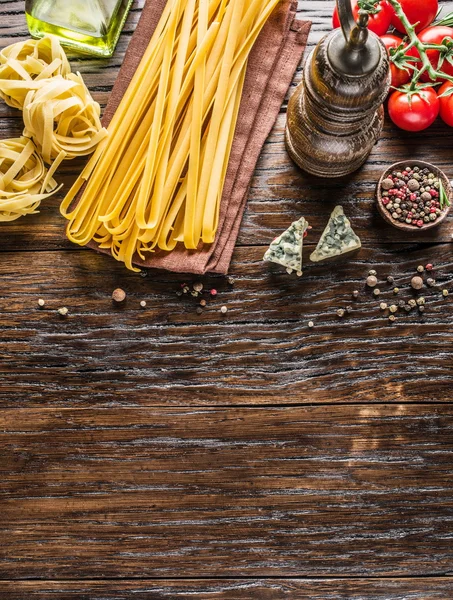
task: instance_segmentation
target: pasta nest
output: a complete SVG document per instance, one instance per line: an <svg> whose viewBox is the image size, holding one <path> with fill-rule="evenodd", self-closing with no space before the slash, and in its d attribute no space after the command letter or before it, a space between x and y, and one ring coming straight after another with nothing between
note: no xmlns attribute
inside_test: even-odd
<svg viewBox="0 0 453 600"><path fill-rule="evenodd" d="M45 85L46 80L57 75L67 76L71 70L65 53L56 37L52 36L46 36L39 40L30 39L26 41L13 44L3 49L0 53L0 96L10 106L22 110L26 95L31 90L36 90Z"/></svg>
<svg viewBox="0 0 453 600"><path fill-rule="evenodd" d="M60 189L53 178L53 174L59 161L55 161L51 169L47 170L41 157L32 141L25 137L0 140L0 221L12 221L24 215L36 213L41 201L50 196Z"/></svg>
<svg viewBox="0 0 453 600"><path fill-rule="evenodd" d="M35 143L45 162L49 163L64 151L66 160L90 154L94 151L97 145L107 134L107 130L101 126L99 104L93 100L80 74L71 74L64 78L60 75L48 80L44 86L36 90L30 90L25 99L23 111L23 117L25 126L24 135L32 138Z"/></svg>

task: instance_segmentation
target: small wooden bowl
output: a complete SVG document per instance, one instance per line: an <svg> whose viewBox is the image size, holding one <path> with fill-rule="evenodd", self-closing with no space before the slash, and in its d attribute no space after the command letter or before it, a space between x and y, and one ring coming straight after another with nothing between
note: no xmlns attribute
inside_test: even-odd
<svg viewBox="0 0 453 600"><path fill-rule="evenodd" d="M386 222L398 229L410 232L416 232L431 229L438 226L447 216L450 210L450 206L445 207L436 221L427 223L420 227L402 222L398 222L394 220L386 209L382 202L381 184L383 180L389 176L394 171L402 171L407 166L417 166L421 169L427 168L438 177L441 179L446 193L451 204L453 195L452 187L449 180L443 171L428 162L416 160L408 160L399 162L393 164L384 171L377 185L376 194L377 205L380 213Z"/></svg>

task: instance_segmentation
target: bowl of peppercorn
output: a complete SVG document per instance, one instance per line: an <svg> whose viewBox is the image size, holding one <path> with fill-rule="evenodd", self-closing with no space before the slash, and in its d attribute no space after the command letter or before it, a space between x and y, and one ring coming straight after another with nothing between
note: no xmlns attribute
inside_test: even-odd
<svg viewBox="0 0 453 600"><path fill-rule="evenodd" d="M385 171L378 182L376 195L378 208L382 216L387 222L395 227L409 232L428 229L438 226L448 215L452 199L452 189L449 180L443 171L431 164L423 161L412 160L393 164Z"/></svg>

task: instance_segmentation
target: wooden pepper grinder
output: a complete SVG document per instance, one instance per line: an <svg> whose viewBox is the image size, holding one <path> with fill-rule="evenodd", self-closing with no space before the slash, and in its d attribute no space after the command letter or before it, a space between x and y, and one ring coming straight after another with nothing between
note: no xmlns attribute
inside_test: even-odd
<svg viewBox="0 0 453 600"><path fill-rule="evenodd" d="M303 169L311 174L330 178L343 176L352 173L365 162L382 131L384 115L382 104L386 97L390 84L390 74L389 61L385 47L376 35L368 30L368 14L360 13L358 23L354 20L350 0L336 0L342 29L334 30L320 41L306 62L304 70L304 79L289 101L287 114L286 145L291 158Z"/></svg>

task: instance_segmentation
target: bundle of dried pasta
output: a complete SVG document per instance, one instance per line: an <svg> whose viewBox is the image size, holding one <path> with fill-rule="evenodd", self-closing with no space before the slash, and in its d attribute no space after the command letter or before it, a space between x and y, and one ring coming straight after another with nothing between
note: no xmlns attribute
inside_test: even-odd
<svg viewBox="0 0 453 600"><path fill-rule="evenodd" d="M0 221L11 221L28 214L36 213L41 201L60 189L52 176L64 156L60 155L49 170L47 170L42 159L31 140L25 137L9 139L0 141Z"/></svg>
<svg viewBox="0 0 453 600"><path fill-rule="evenodd" d="M46 36L39 40L31 39L13 44L3 49L0 53L0 97L4 99L7 104L15 108L22 110L26 95L31 90L37 90L44 84L46 80L57 75L67 76L71 70L65 53L56 37Z"/></svg>
<svg viewBox="0 0 453 600"><path fill-rule="evenodd" d="M30 90L25 99L23 109L23 115L25 127L24 135L31 137L35 143L45 162L49 163L64 151L66 160L81 156L91 154L99 143L107 134L106 128L102 128L100 120L100 105L93 100L80 74L70 74L65 78L57 76L47 81L46 85L37 90Z"/></svg>
<svg viewBox="0 0 453 600"><path fill-rule="evenodd" d="M93 240L132 270L134 258L146 258L145 254L159 248L170 252L180 241L189 249L198 249L201 244L214 242L218 225L220 201L237 119L248 56L256 38L279 0L169 0L137 70L108 128L109 137L97 150L63 202L60 211L69 221L67 232L69 239L82 246ZM75 207L71 207L72 202L86 180L87 184Z"/></svg>

